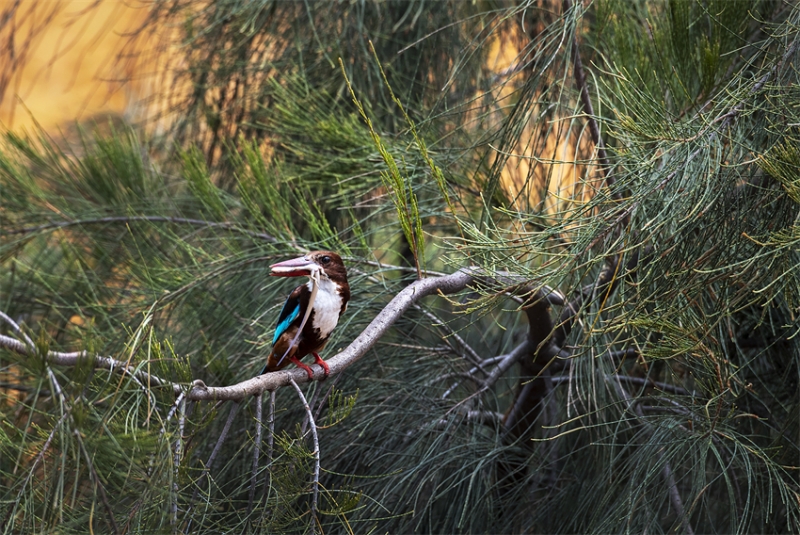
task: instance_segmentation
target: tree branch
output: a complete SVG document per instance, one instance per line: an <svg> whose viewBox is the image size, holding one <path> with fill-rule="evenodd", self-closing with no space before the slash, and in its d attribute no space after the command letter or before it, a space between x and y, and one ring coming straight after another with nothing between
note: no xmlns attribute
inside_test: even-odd
<svg viewBox="0 0 800 535"><path fill-rule="evenodd" d="M448 275L417 280L399 292L347 348L327 361L331 374L340 373L362 358L389 329L398 318L410 307L424 297L437 293L445 295L457 292L474 282L494 286L506 284L512 280L518 284L520 279L507 274L487 275L477 268L465 268ZM207 386L201 380L195 380L186 392L186 401L219 400L239 401L267 390L272 391L289 384L293 380L298 383L308 382L309 378L303 369L288 369L261 375L230 386L220 387ZM92 355L86 351L66 352L48 351L45 358L51 365L74 366L83 360L92 359L95 368L107 369L130 375L143 385L172 388L176 397L186 390L184 386L145 372L125 362L108 357ZM36 352L17 339L0 334L0 346L19 354L34 357ZM314 366L314 379L321 379L324 375L320 366Z"/></svg>
<svg viewBox="0 0 800 535"><path fill-rule="evenodd" d="M181 386L130 366L125 362L108 357L90 354L86 351L67 352L48 351L45 358L51 365L70 366L76 366L80 361L93 360L94 368L107 369L125 373L149 386L172 386L178 396L182 390ZM4 348L25 356L34 357L37 353L18 340L4 335L0 335L0 347Z"/></svg>
<svg viewBox="0 0 800 535"><path fill-rule="evenodd" d="M475 269L462 269L452 274L441 277L417 280L399 292L348 347L338 354L327 360L331 374L340 373L362 358L366 353L388 330L399 317L412 305L424 297L435 293L448 294L459 291L475 280ZM210 387L197 380L187 394L188 400L240 400L266 390L273 390L290 384L293 379L298 384L310 381L305 371L297 368L268 373L227 387ZM323 378L324 374L322 368L316 365L312 367L315 379Z"/></svg>

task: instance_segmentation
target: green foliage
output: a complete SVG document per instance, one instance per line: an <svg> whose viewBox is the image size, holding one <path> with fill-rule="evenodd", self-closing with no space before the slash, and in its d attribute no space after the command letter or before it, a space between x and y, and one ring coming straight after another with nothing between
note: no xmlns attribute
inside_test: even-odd
<svg viewBox="0 0 800 535"><path fill-rule="evenodd" d="M192 92L168 141L126 126L80 134L75 142L7 133L0 149L0 312L0 447L0 524L2 532L233 532L304 533L675 532L798 532L799 394L798 149L797 6L755 1L605 1L550 13L531 3L361 1L330 4L229 0L184 8L181 2L155 2L152 16L180 30ZM284 297L297 282L269 277L269 263L319 247L345 254L353 297L323 356L330 357L354 339L409 280L469 266L500 279L499 285L475 284L458 296L429 296L413 307L363 356L339 375L303 386L321 446L316 452L306 411L293 390L248 399L233 412L229 405L189 401L145 376L181 384L232 385L260 371ZM574 32L611 167L599 171L571 60ZM507 70L488 68L491 48L516 44L520 50ZM500 374L498 365L528 338L544 341ZM87 352L68 366L44 359L47 351ZM96 366L95 354L129 364L139 375ZM544 318L529 289L553 292ZM30 348L31 357L8 348L9 337ZM539 396L533 408L516 410L532 391ZM231 413L230 434L217 444Z"/></svg>
<svg viewBox="0 0 800 535"><path fill-rule="evenodd" d="M405 178L399 169L397 163L381 139L380 135L376 132L370 119L352 89L349 80L347 80L348 85L353 101L367 126L377 150L387 167L387 171L381 171L380 175L393 200L401 228L414 257L418 275L421 279L424 268L420 260L424 258L424 247L425 241L422 228L417 197L414 192L409 179ZM346 77L343 63L341 64L343 73Z"/></svg>

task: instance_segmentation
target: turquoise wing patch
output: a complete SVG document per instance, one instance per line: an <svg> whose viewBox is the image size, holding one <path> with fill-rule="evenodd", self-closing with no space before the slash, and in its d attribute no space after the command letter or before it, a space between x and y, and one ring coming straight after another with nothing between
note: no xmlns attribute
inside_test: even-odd
<svg viewBox="0 0 800 535"><path fill-rule="evenodd" d="M286 331L293 321L299 317L300 311L300 304L298 299L293 299L289 298L285 303L281 311L273 339L273 346L282 334Z"/></svg>

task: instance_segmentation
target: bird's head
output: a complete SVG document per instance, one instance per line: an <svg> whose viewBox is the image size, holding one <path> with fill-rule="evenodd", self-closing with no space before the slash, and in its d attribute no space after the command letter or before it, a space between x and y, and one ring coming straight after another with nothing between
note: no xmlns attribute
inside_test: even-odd
<svg viewBox="0 0 800 535"><path fill-rule="evenodd" d="M312 277L312 274L317 273L322 278L326 278L337 283L347 282L347 274L346 269L340 256L336 253L329 251L314 251L300 257L274 264L270 266L272 276L288 277L307 276Z"/></svg>

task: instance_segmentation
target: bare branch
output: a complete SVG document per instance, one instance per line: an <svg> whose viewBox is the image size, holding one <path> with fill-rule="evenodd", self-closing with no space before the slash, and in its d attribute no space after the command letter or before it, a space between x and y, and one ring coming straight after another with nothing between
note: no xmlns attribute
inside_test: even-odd
<svg viewBox="0 0 800 535"><path fill-rule="evenodd" d="M414 305L414 307L422 312L422 314L431 320L435 326L439 326L448 333L448 336L453 338L461 347L463 351L461 357L469 361L474 365L480 367L482 372L482 359L473 348L466 343L463 338L459 335L448 325L434 314L431 312L418 305Z"/></svg>
<svg viewBox="0 0 800 535"><path fill-rule="evenodd" d="M0 310L0 318L8 323L12 328L16 334L22 336L32 351L35 351L35 346L34 342L30 339L28 335L22 331L19 325L6 314Z"/></svg>
<svg viewBox="0 0 800 535"><path fill-rule="evenodd" d="M446 276L417 280L399 292L348 347L338 354L327 360L331 374L339 373L355 363L379 340L405 311L424 297L435 293L450 294L461 290L474 282L495 286L510 283L519 284L522 279L508 274L489 276L474 268L465 268ZM298 383L310 381L307 374L301 369L289 369L265 374L227 387L209 387L199 380L194 381L186 395L187 401L216 400L240 400L267 390L272 391L289 384L293 380ZM90 354L86 351L69 352L47 351L46 358L51 365L72 366L91 358L95 367L128 374L143 385L172 388L177 397L185 390L181 385L145 372L116 359ZM33 357L37 353L18 340L0 334L0 346L20 354ZM319 379L324 375L320 366L314 370L314 378ZM463 343L465 350L474 358L474 351L470 351L467 344Z"/></svg>
<svg viewBox="0 0 800 535"><path fill-rule="evenodd" d="M408 432L411 434L428 429L439 430L445 429L455 423L465 424L474 422L494 428L499 427L502 422L504 415L498 412L482 410L460 410L455 413L464 417L460 420L456 421L443 418L435 420L421 429Z"/></svg>
<svg viewBox="0 0 800 535"><path fill-rule="evenodd" d="M296 391L302 402L306 412L312 436L314 447L315 468L314 473L311 513L311 533L315 535L317 524L317 513L319 486L320 462L320 450L317 430L312 411L301 389L293 379L290 379L290 383Z"/></svg>
<svg viewBox="0 0 800 535"><path fill-rule="evenodd" d="M475 366L465 373L452 373L441 376L435 379L432 383L454 377L470 378L481 386L485 383L477 378L473 375L479 371L485 373L483 367L492 365L506 360L509 354L507 354L497 356L488 358L481 361L481 367ZM442 395L442 399L446 399L461 383L460 381L455 381Z"/></svg>
<svg viewBox="0 0 800 535"><path fill-rule="evenodd" d="M662 382L655 381L648 378L644 378L621 375L614 375L609 377L632 384L635 384L640 386L657 388L665 392L675 393L674 394L690 396L692 394L685 389L677 386Z"/></svg>
<svg viewBox="0 0 800 535"><path fill-rule="evenodd" d="M503 359L482 384L482 391L485 391L492 387L501 376L512 366L526 356L530 354L532 349L530 341L527 339L506 355L502 355Z"/></svg>
<svg viewBox="0 0 800 535"><path fill-rule="evenodd" d="M49 364L64 366L76 366L80 361L93 360L94 368L106 369L127 374L141 382L140 384L151 386L169 386L173 388L177 397L183 390L181 386L130 366L125 362L108 357L92 355L86 351L66 352L48 351L46 357ZM4 335L0 335L0 346L16 353L32 357L36 356L37 352L28 348L20 341Z"/></svg>

